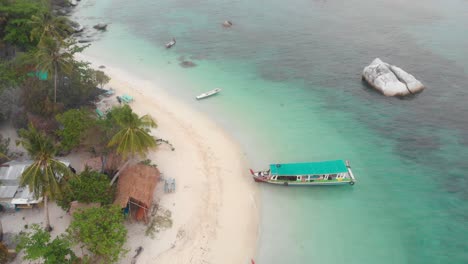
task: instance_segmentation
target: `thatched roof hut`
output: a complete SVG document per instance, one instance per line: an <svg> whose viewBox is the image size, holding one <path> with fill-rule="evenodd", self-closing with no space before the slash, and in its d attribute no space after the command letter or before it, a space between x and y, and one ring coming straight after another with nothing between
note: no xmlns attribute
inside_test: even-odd
<svg viewBox="0 0 468 264"><path fill-rule="evenodd" d="M139 164L135 164L127 167L121 171L118 181L116 198L114 204L118 205L124 208L129 204L134 205L144 210L145 216L152 205L154 191L160 176L160 173L158 169L147 165Z"/></svg>

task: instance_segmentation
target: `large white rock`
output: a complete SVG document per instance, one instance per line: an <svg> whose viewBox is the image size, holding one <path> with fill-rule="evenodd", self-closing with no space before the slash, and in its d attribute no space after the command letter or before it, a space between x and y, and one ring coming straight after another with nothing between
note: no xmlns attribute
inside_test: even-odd
<svg viewBox="0 0 468 264"><path fill-rule="evenodd" d="M424 85L413 76L396 66L383 62L377 57L371 64L364 68L362 75L363 79L371 86L382 93L386 96L403 96L419 92L425 89Z"/></svg>

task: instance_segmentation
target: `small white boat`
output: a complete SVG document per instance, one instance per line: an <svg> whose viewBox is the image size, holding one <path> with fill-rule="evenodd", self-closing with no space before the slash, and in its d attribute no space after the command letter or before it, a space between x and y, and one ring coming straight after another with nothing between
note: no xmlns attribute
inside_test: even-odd
<svg viewBox="0 0 468 264"><path fill-rule="evenodd" d="M220 92L221 90L221 88L216 88L212 90L201 94L197 96L196 97L197 100L199 100L216 94Z"/></svg>
<svg viewBox="0 0 468 264"><path fill-rule="evenodd" d="M170 48L176 44L176 42L175 38L171 38L173 39L169 42L165 44L166 48Z"/></svg>

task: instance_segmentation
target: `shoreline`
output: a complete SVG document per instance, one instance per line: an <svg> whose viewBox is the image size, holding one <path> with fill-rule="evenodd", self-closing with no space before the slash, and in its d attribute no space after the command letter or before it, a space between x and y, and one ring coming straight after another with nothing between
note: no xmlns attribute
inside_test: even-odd
<svg viewBox="0 0 468 264"><path fill-rule="evenodd" d="M126 263L133 255L132 251L139 246L143 246L144 250L136 263L221 263L246 263L256 257L258 237L259 213L259 191L253 180L248 175L247 161L238 143L220 127L203 114L192 109L171 96L161 88L146 80L142 80L126 71L109 65L93 57L80 54L75 58L90 62L93 68L98 69L98 65L106 65L104 71L112 80L105 86L114 88L116 95L128 94L135 99L130 105L135 113L139 115L150 114L156 121L159 127L151 131L156 137L168 140L175 148L174 152L164 145L159 145L158 149L149 153L148 158L157 164L163 174L176 179L177 189L175 193L164 194L159 185L155 195L160 201L161 206L172 211L173 227L157 234L155 240L145 236L138 224L130 228L128 244L130 251L120 263Z"/></svg>

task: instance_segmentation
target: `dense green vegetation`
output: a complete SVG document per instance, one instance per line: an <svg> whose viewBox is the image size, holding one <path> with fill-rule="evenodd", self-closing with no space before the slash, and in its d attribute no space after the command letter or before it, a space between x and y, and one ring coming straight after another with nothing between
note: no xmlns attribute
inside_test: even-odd
<svg viewBox="0 0 468 264"><path fill-rule="evenodd" d="M23 171L19 184L27 187L39 198L43 198L45 218L43 231L37 225L29 232L22 235L18 249L24 252L24 259L42 263L77 263L75 254L70 248L73 243L78 243L92 253L90 263L114 263L128 251L124 248L127 232L123 223L124 217L120 208L111 205L115 195L115 186L111 186L110 178L117 170L109 169L103 173L87 170L76 176L68 167L58 160L57 156L66 154L77 149L88 150L101 157L106 168L107 157L111 155L124 161L137 155L145 156L150 149L156 147L157 141L150 133L150 129L156 127L156 123L149 115L137 116L128 105L113 108L102 118L98 119L94 113L95 104L100 92L98 86L102 87L111 79L103 72L92 69L89 63L75 60L74 54L88 47L77 44L73 37L73 30L67 17L55 15L50 6L49 0L0 0L0 99L0 122L10 120L19 131L19 139L16 144L23 146L34 163ZM74 218L68 230L68 236L60 236L51 240L48 204L49 199L56 200L62 208L68 209L73 200L85 203L99 202L104 207L92 208L74 214ZM10 154L8 148L9 141L0 135L0 163L5 162Z"/></svg>
<svg viewBox="0 0 468 264"><path fill-rule="evenodd" d="M157 126L154 120L148 115L140 117L132 111L132 110L127 104L120 108L114 108L110 115L113 121L118 125L119 129L112 137L108 144L109 147L116 146L116 152L124 156L124 157L138 155L144 155L152 148L156 147L156 139L150 135L150 128L154 128Z"/></svg>
<svg viewBox="0 0 468 264"><path fill-rule="evenodd" d="M87 105L91 106L98 93L96 87L107 82L109 78L101 71L96 71L90 68L88 63L81 62L74 59L73 55L87 47L77 45L72 35L71 23L66 17L54 15L48 1L26 0L0 0L0 95L3 99L3 93L6 88L20 89L22 93L16 94L16 98L21 98L18 105L0 105L0 121L13 115L22 122L14 122L18 127L23 128L32 121L38 129L49 132L57 128L49 123L53 123L55 115L67 110ZM44 129L38 123L48 123ZM13 106L20 110L12 111Z"/></svg>
<svg viewBox="0 0 468 264"><path fill-rule="evenodd" d="M64 113L56 115L56 119L62 127L61 129L58 129L56 134L60 137L61 147L63 151L67 152L79 145L86 135L86 133L90 127L94 124L93 119L89 110L83 109L70 109Z"/></svg>
<svg viewBox="0 0 468 264"><path fill-rule="evenodd" d="M114 263L118 261L118 259L127 253L127 250L123 247L127 239L127 231L123 223L124 219L120 209L115 206L107 206L109 207L90 208L74 214L74 218L68 229L68 233L73 237L75 242L83 244L85 248L95 255L91 263Z"/></svg>
<svg viewBox="0 0 468 264"><path fill-rule="evenodd" d="M29 260L41 260L41 263L47 264L68 263L74 263L77 258L73 251L70 248L72 243L68 237L63 235L57 237L52 240L50 233L43 230L37 225L32 225L32 232L23 233L19 237L19 242L16 249L17 252L24 251L24 259Z"/></svg>
<svg viewBox="0 0 468 264"><path fill-rule="evenodd" d="M99 203L102 205L107 205L112 203L114 199L115 193L115 186L110 186L110 181L107 175L102 174L98 172L87 169L76 177L72 178L68 181L69 189L67 192L62 195L62 197L57 200L58 205L62 207L65 210L69 210L71 201L76 201L84 203Z"/></svg>
<svg viewBox="0 0 468 264"><path fill-rule="evenodd" d="M2 38L5 42L16 46L20 49L24 50L32 48L37 44L37 41L31 39L30 34L33 30L32 16L35 16L50 12L41 1L27 0L0 0L0 22L1 20L0 29Z"/></svg>

